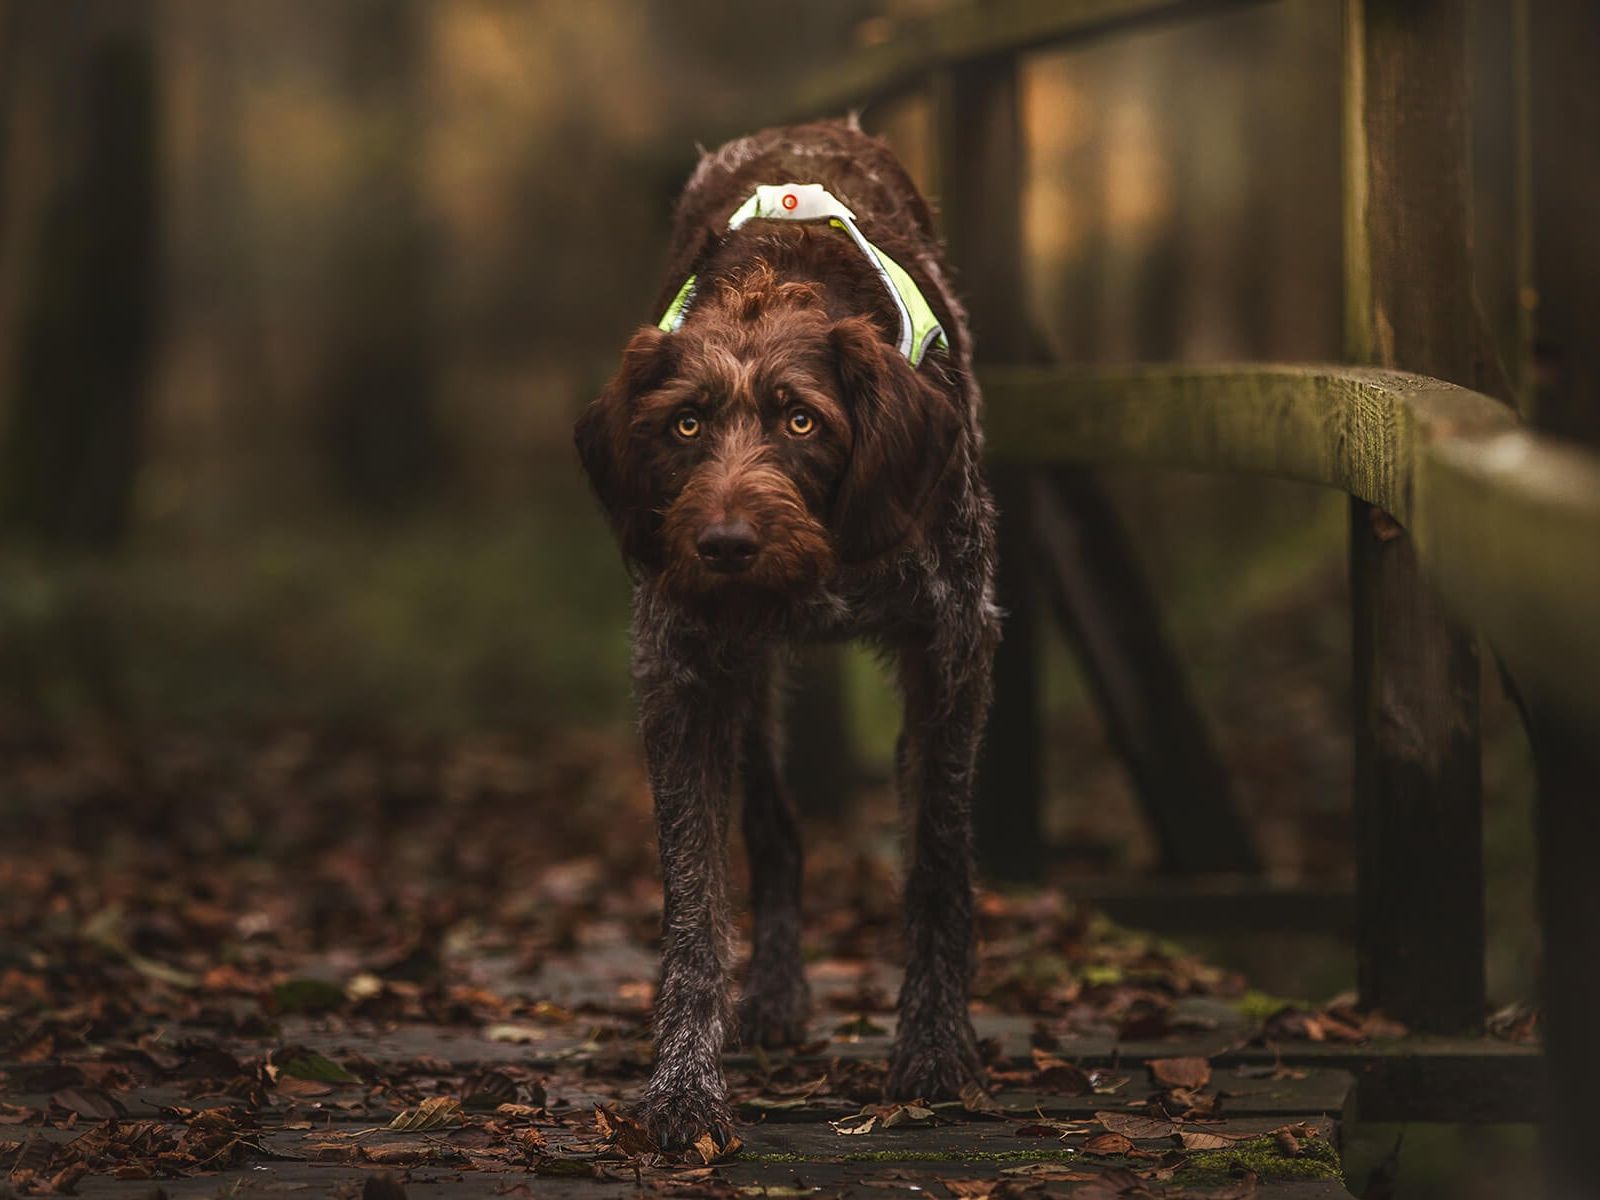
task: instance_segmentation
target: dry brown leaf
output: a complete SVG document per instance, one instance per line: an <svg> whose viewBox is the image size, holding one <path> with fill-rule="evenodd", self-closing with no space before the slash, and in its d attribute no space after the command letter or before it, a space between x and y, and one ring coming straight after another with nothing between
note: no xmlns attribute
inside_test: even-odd
<svg viewBox="0 0 1600 1200"><path fill-rule="evenodd" d="M970 1082L963 1086L960 1095L964 1110L970 1113L994 1116L1002 1116L1005 1110L987 1091L974 1082Z"/></svg>
<svg viewBox="0 0 1600 1200"><path fill-rule="evenodd" d="M1035 1082L1042 1090L1069 1095L1088 1095L1094 1090L1094 1083L1089 1073L1076 1065L1034 1048L1031 1053L1037 1075Z"/></svg>
<svg viewBox="0 0 1600 1200"><path fill-rule="evenodd" d="M742 1141L736 1136L731 1136L727 1143L719 1146L710 1133L706 1131L693 1143L693 1149L704 1164L709 1165L735 1155L742 1147Z"/></svg>
<svg viewBox="0 0 1600 1200"><path fill-rule="evenodd" d="M1044 1182L1087 1182L1099 1180L1103 1176L1103 1171L1085 1171L1054 1162L1035 1162L1002 1169L1000 1173L1003 1177Z"/></svg>
<svg viewBox="0 0 1600 1200"><path fill-rule="evenodd" d="M1200 1057L1179 1057L1150 1060L1147 1065L1153 1080L1164 1087L1197 1090L1204 1088L1210 1081L1212 1072L1208 1060Z"/></svg>
<svg viewBox="0 0 1600 1200"><path fill-rule="evenodd" d="M1135 1140L1170 1137L1179 1128L1174 1122L1125 1113L1101 1111L1094 1113L1094 1117L1107 1132L1118 1133Z"/></svg>
<svg viewBox="0 0 1600 1200"><path fill-rule="evenodd" d="M116 1120L127 1115L127 1109L120 1101L103 1090L96 1088L68 1088L54 1094L51 1098L52 1104L87 1118L95 1120Z"/></svg>
<svg viewBox="0 0 1600 1200"><path fill-rule="evenodd" d="M1176 1135L1184 1150L1203 1151L1225 1149L1242 1140L1246 1140L1248 1135L1236 1135L1211 1131L1181 1130Z"/></svg>
<svg viewBox="0 0 1600 1200"><path fill-rule="evenodd" d="M441 1096L427 1099L417 1106L406 1109L395 1116L387 1126L389 1130L404 1132L424 1131L459 1125L466 1121L456 1098Z"/></svg>
<svg viewBox="0 0 1600 1200"><path fill-rule="evenodd" d="M877 1124L877 1113L864 1112L851 1115L829 1123L836 1133L849 1136L862 1135L869 1133Z"/></svg>
<svg viewBox="0 0 1600 1200"><path fill-rule="evenodd" d="M504 1103L497 1106L494 1111L499 1116L514 1119L532 1119L538 1116L543 1112L543 1108L517 1103Z"/></svg>
<svg viewBox="0 0 1600 1200"><path fill-rule="evenodd" d="M1083 1148L1085 1153L1094 1155L1109 1156L1125 1155L1134 1149L1133 1141L1123 1133L1107 1132L1089 1138Z"/></svg>
<svg viewBox="0 0 1600 1200"><path fill-rule="evenodd" d="M935 1115L933 1110L919 1104L906 1104L894 1105L881 1115L880 1126L886 1128L909 1122L921 1122L931 1120Z"/></svg>
<svg viewBox="0 0 1600 1200"><path fill-rule="evenodd" d="M403 1142L376 1146L368 1146L364 1148L366 1160L373 1163L385 1165L417 1165L437 1161L449 1152L443 1147L424 1142Z"/></svg>
<svg viewBox="0 0 1600 1200"><path fill-rule="evenodd" d="M993 1194L999 1185L999 1181L983 1179L951 1180L940 1181L953 1197L967 1198L965 1200L983 1200Z"/></svg>

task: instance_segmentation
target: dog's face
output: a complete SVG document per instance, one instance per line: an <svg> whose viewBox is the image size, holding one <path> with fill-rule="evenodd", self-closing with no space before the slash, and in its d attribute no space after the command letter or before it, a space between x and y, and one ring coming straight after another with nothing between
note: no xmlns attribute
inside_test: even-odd
<svg viewBox="0 0 1600 1200"><path fill-rule="evenodd" d="M579 421L575 437L583 464L629 558L660 573L666 586L684 598L742 593L799 596L831 578L840 563L866 561L900 544L911 533L957 442L961 422L951 399L915 372L865 317L830 320L812 286L779 282L759 265L698 304L697 318L673 334L645 327L631 339L616 377Z"/></svg>

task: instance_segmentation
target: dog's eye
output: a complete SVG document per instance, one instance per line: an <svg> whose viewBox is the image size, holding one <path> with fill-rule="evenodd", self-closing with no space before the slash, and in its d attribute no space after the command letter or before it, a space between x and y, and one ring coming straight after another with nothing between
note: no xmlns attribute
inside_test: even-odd
<svg viewBox="0 0 1600 1200"><path fill-rule="evenodd" d="M816 426L815 416L808 410L803 408L796 408L790 412L787 421L787 428L791 434L801 437L809 436L814 430Z"/></svg>
<svg viewBox="0 0 1600 1200"><path fill-rule="evenodd" d="M703 424L699 416L690 410L679 413L675 419L673 429L680 438L687 440L696 438L702 433Z"/></svg>

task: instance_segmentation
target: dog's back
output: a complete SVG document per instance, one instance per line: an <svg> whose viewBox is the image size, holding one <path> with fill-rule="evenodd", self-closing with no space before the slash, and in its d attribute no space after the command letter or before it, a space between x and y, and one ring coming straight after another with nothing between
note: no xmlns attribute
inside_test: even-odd
<svg viewBox="0 0 1600 1200"><path fill-rule="evenodd" d="M720 247L736 258L739 248L727 246L728 219L759 185L791 182L820 184L852 210L864 235L903 265L926 294L950 338L952 360L966 368L969 344L965 313L955 295L939 248L930 207L901 163L883 141L864 133L853 118L769 129L734 140L703 154L680 198L675 215L667 277L657 298L659 313L685 278L706 265L706 256Z"/></svg>

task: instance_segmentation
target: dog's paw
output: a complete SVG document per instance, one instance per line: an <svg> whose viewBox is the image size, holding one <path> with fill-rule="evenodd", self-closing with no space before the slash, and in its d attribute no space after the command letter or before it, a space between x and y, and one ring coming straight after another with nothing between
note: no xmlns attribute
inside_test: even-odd
<svg viewBox="0 0 1600 1200"><path fill-rule="evenodd" d="M806 1040L807 1026L811 1011L811 995L803 976L794 976L752 978L747 984L738 1006L738 1030L742 1046L778 1047L800 1045Z"/></svg>
<svg viewBox="0 0 1600 1200"><path fill-rule="evenodd" d="M735 1120L725 1099L700 1090L669 1090L645 1094L633 1114L662 1151L676 1151L693 1145L708 1133L721 1151L734 1141Z"/></svg>
<svg viewBox="0 0 1600 1200"><path fill-rule="evenodd" d="M962 1089L973 1082L982 1085L985 1074L975 1035L969 1020L964 1015L957 1020L924 1028L902 1026L893 1046L885 1089L886 1098L893 1100L922 1100L933 1102L960 1098Z"/></svg>

